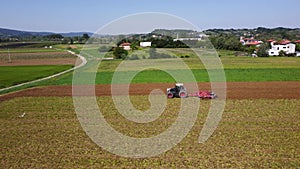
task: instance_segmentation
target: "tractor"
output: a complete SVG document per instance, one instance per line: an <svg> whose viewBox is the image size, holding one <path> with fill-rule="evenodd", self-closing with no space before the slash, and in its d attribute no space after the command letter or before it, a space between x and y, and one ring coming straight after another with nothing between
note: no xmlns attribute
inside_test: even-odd
<svg viewBox="0 0 300 169"><path fill-rule="evenodd" d="M170 98L186 98L188 95L186 90L182 83L176 83L174 88L168 88L167 91L167 97Z"/></svg>
<svg viewBox="0 0 300 169"><path fill-rule="evenodd" d="M207 91L198 91L194 93L190 94L188 94L186 89L183 85L182 83L176 83L174 88L167 88L167 97L170 98L182 98L193 97L197 97L201 99L214 99L218 96L213 92Z"/></svg>

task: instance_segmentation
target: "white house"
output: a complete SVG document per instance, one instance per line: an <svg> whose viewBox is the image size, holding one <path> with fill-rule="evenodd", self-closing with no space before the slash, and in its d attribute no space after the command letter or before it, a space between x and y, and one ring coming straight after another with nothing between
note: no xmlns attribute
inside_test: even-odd
<svg viewBox="0 0 300 169"><path fill-rule="evenodd" d="M151 47L151 43L153 42L140 42L140 47Z"/></svg>
<svg viewBox="0 0 300 169"><path fill-rule="evenodd" d="M198 37L190 38L179 38L179 37L178 33L176 39L173 39L174 42L179 41L201 41L202 39L202 37L206 36L204 35L198 35Z"/></svg>
<svg viewBox="0 0 300 169"><path fill-rule="evenodd" d="M254 37L248 38L246 38L242 36L240 38L240 43L241 41L242 45L250 46L254 46L259 47L263 42L264 41L254 39Z"/></svg>
<svg viewBox="0 0 300 169"><path fill-rule="evenodd" d="M130 43L125 42L119 45L121 46L118 47L121 47L125 50L131 50L130 44L131 45Z"/></svg>
<svg viewBox="0 0 300 169"><path fill-rule="evenodd" d="M291 54L295 53L296 45L292 43L289 41L283 41L277 44L276 45L274 40L272 43L271 41L271 49L269 49L268 54L271 56L279 56L279 52L282 51L283 51L287 54Z"/></svg>

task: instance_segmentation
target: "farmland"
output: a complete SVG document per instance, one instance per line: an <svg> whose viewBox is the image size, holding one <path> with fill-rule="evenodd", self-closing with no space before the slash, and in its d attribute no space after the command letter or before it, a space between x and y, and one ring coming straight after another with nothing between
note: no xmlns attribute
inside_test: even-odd
<svg viewBox="0 0 300 169"><path fill-rule="evenodd" d="M69 53L69 52L46 48L14 48L10 50L0 49L0 71L1 75L0 80L0 88L7 87L26 82L38 79L52 75L63 71L72 68L76 61L77 57Z"/></svg>
<svg viewBox="0 0 300 169"><path fill-rule="evenodd" d="M67 52L54 50L54 49L24 49L15 49L9 52L8 54L7 51L0 50L0 66L8 66L29 65L53 65L66 64L70 64L74 65L75 61L76 61L76 57Z"/></svg>
<svg viewBox="0 0 300 169"><path fill-rule="evenodd" d="M0 66L1 77L0 78L0 88L8 87L13 85L20 84L20 83L34 80L52 75L63 71L72 68L72 65L41 65L37 66Z"/></svg>
<svg viewBox="0 0 300 169"><path fill-rule="evenodd" d="M232 82L253 82L258 81L262 82L267 81L299 81L300 73L300 63L299 58L284 58L280 57L266 58L260 58L236 57L229 55L221 57L221 60L225 69L224 70L226 75L227 81ZM133 79L132 83L145 83L158 82L162 83L175 82L169 75L162 71L154 69L148 69L141 72ZM122 61L118 60L113 60L109 61L102 61L98 68L96 81L96 84L110 84L115 69L119 66ZM197 81L202 82L209 82L207 71L198 59L194 58L182 59L187 64L194 74ZM63 76L35 84L30 86L49 85L72 85L72 72ZM177 63L176 59L161 59L150 61L155 65L165 65L161 68L166 69L183 74L185 73L184 67L173 66L172 62ZM129 62L132 66L127 67L126 71L118 72L124 75L124 78L131 71L135 71L139 69L136 65L140 65L140 63L145 63L144 60L132 60L123 62ZM64 62L64 58L60 58L58 63L63 64L71 63L69 62ZM56 63L53 58L51 61L47 59L47 63ZM91 71L86 70L87 75ZM73 65L76 58L73 58ZM34 59L29 61L32 63Z"/></svg>
<svg viewBox="0 0 300 169"><path fill-rule="evenodd" d="M213 135L203 144L198 144L198 137L206 119L211 102L207 100L199 100L200 108L196 122L190 132L181 142L167 152L155 157L137 159L120 157L109 152L96 145L84 132L76 116L72 98L72 73L68 73L58 77L23 87L27 89L0 95L1 148L1 165L5 168L75 168L123 168L263 168L299 168L300 124L299 108L300 102L300 63L299 58L285 58L279 57L261 58L237 57L229 51L219 51L227 80L227 97L225 110L221 121ZM111 95L111 80L115 70L122 62L121 60L102 61L96 72L95 91L98 106L108 123L116 130L129 136L141 138L154 136L164 131L172 125L177 118L180 107L180 99L168 99L166 108L160 117L153 122L142 124L127 120L119 113L114 105ZM148 95L153 89L163 90L174 85L174 79L164 71L159 70L155 66L162 62L163 68L184 75L187 70L183 67L173 66L177 59L164 59L152 60L153 68L139 72L131 82L129 94L131 101L135 108L145 111L150 107ZM75 64L60 64L47 65L30 65L0 66L1 78L3 74L7 74L1 82L7 86L14 85L16 79L22 81L23 76L27 80L39 78L41 74L45 76L71 67ZM192 57L181 59L186 63L193 73L201 90L211 90L207 72L201 61L187 50L182 53L178 50L166 49L174 53L174 56L188 55ZM13 63L22 57L23 61L58 59L69 59L69 54L63 55L61 51L33 51L37 49L22 52L12 51L14 58ZM141 68L136 65L148 60L124 60L132 65L119 72L125 78L131 73ZM96 48L84 49L89 55L97 55ZM83 72L88 75L94 72L88 68ZM0 56L6 57L8 53L0 52ZM122 89L122 84L112 84L117 85ZM66 46L58 46L60 50ZM44 55L44 59L39 58Z"/></svg>
<svg viewBox="0 0 300 169"><path fill-rule="evenodd" d="M0 103L2 146L1 165L6 168L19 168L20 166L28 168L74 168L100 168L104 167L121 168L170 168L175 167L218 168L299 168L299 126L299 99L286 99L228 100L222 121L212 137L204 145L196 142L204 122L209 106L210 101L202 101L196 124L182 142L169 151L156 157L137 159L124 158L112 154L102 149L92 142L85 134L76 118L71 97L21 97ZM98 97L99 105L108 122L119 131L135 137L144 137L159 133L168 127L175 120L180 99L168 100L168 107L158 120L149 124L138 124L125 121L112 106L112 101L109 96ZM146 96L131 96L132 101L135 106L141 109L147 108L149 103ZM24 118L17 117L23 113L27 113Z"/></svg>

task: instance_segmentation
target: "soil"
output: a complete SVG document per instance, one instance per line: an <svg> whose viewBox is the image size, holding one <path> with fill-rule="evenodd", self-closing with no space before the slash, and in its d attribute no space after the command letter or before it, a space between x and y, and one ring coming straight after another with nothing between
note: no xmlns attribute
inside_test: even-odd
<svg viewBox="0 0 300 169"><path fill-rule="evenodd" d="M11 53L11 60L10 62L6 53L0 53L0 66L12 66L31 65L55 65L70 64L74 65L76 61L77 57L67 52L45 52L39 53L41 52L38 52L34 53Z"/></svg>
<svg viewBox="0 0 300 169"><path fill-rule="evenodd" d="M227 99L300 99L300 82L227 82ZM18 97L34 97L47 96L45 97L54 96L62 97L67 96L72 96L72 85L65 85L63 86L53 86L37 87L15 92L3 95L0 95L0 102L3 101ZM165 92L167 88L173 87L175 84L166 83L162 84L130 84L130 95L147 95L154 89L160 89ZM95 85L95 92L97 96L107 96L111 95L111 85ZM210 90L210 83L199 83L200 90ZM124 94L124 85L117 85L117 93ZM86 86L80 86L84 89ZM78 95L85 95L85 93L81 93L83 94Z"/></svg>
<svg viewBox="0 0 300 169"><path fill-rule="evenodd" d="M55 58L53 59L22 59L14 60L11 62L5 61L7 62L0 62L0 66L17 66L34 65L74 65L76 61L76 58Z"/></svg>

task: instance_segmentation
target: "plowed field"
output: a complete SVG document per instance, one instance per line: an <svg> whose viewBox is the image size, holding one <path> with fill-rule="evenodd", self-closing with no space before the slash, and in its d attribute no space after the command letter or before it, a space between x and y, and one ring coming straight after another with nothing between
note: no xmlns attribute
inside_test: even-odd
<svg viewBox="0 0 300 169"><path fill-rule="evenodd" d="M227 98L230 99L300 99L300 82L227 82ZM0 101L8 100L12 98L19 97L25 97L29 96L33 97L46 96L72 96L72 86L68 85L69 86L51 86L32 88L0 96ZM173 87L174 84L163 83L165 84L130 84L130 95L147 95L154 89L161 89L162 91L166 91L166 88ZM95 88L97 96L107 96L111 95L111 85L96 85ZM199 83L200 90L210 90L210 83ZM118 85L118 89L122 90L124 87L124 85ZM193 90L188 92L194 92Z"/></svg>

